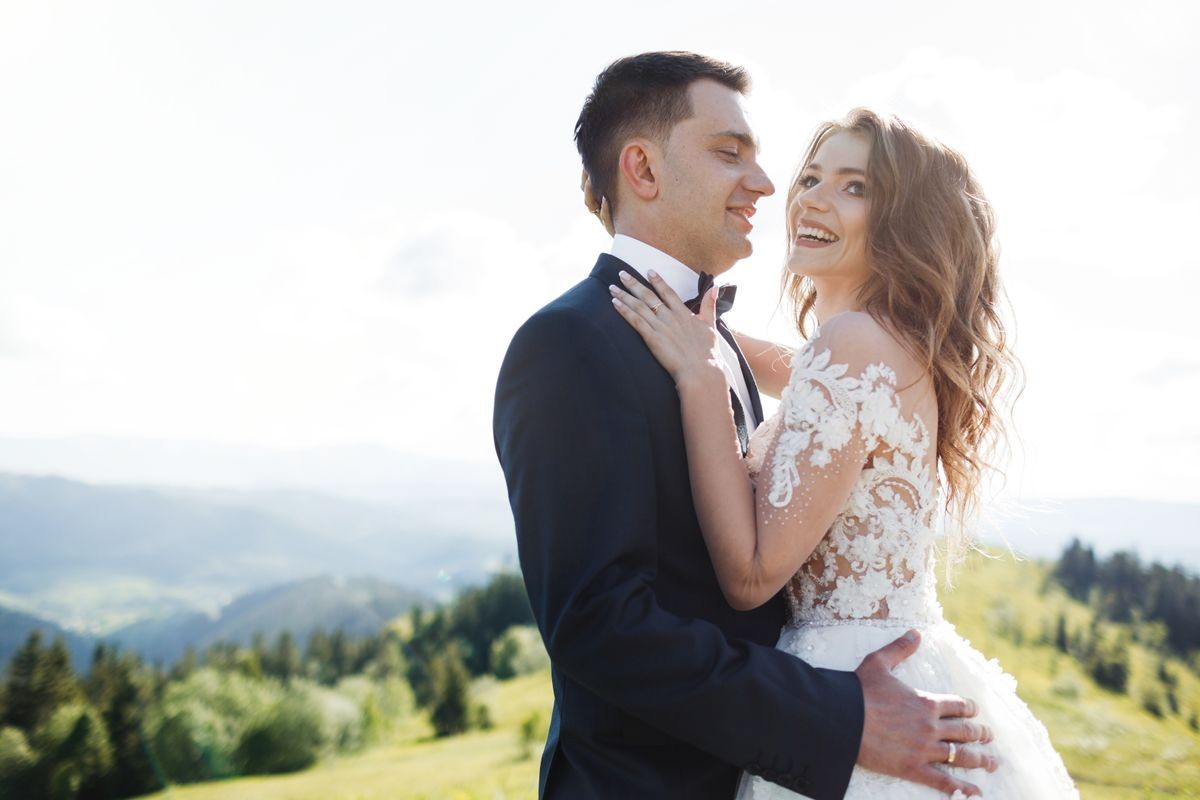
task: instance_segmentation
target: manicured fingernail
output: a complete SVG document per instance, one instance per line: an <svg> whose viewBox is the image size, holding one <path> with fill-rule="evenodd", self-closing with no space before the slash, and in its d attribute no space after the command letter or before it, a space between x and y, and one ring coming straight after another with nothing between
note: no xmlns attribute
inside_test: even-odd
<svg viewBox="0 0 1200 800"><path fill-rule="evenodd" d="M619 271L619 276L623 281L627 281L630 277L628 273L623 270Z"/></svg>
<svg viewBox="0 0 1200 800"><path fill-rule="evenodd" d="M657 279L659 276L657 272L652 269L647 272L650 279Z"/></svg>
<svg viewBox="0 0 1200 800"><path fill-rule="evenodd" d="M609 284L608 288L610 292L615 294L618 290L616 286Z"/></svg>
<svg viewBox="0 0 1200 800"><path fill-rule="evenodd" d="M613 296L612 300L612 304L616 307L622 307L623 305L619 299Z"/></svg>

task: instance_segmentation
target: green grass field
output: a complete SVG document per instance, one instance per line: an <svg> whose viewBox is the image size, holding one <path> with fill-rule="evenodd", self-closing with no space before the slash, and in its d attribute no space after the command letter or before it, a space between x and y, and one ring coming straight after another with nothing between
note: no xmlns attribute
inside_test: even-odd
<svg viewBox="0 0 1200 800"><path fill-rule="evenodd" d="M1185 723L1189 712L1200 709L1200 681L1178 662L1180 714L1158 719L1141 708L1140 691L1154 679L1157 661L1135 643L1129 694L1118 695L1097 687L1071 658L1038 641L1044 626L1052 626L1061 609L1074 627L1087 625L1089 611L1056 591L1040 593L1047 567L1034 563L1016 563L1008 556L994 562L978 557L956 575L954 589L941 591L947 615L972 644L1016 676L1020 693L1046 725L1085 798L1100 800L1167 797L1200 798L1200 736ZM548 719L551 697L549 674L544 672L501 683L485 680L476 684L476 701L489 705L495 729L435 740L423 719L408 719L391 742L357 755L331 758L304 772L280 777L240 779L173 788L151 796L157 800L375 800L402 798L436 800L503 800L536 796L538 753L523 753L519 731L522 720L539 712L543 731Z"/></svg>

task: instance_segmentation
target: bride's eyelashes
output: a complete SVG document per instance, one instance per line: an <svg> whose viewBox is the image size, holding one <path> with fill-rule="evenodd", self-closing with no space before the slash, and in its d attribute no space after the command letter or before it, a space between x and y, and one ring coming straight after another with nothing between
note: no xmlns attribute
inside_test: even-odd
<svg viewBox="0 0 1200 800"><path fill-rule="evenodd" d="M856 197L865 197L867 189L865 182L860 180L847 181L843 188L846 193ZM817 176L811 174L801 176L797 181L797 185L803 189L807 190L818 184L820 180Z"/></svg>

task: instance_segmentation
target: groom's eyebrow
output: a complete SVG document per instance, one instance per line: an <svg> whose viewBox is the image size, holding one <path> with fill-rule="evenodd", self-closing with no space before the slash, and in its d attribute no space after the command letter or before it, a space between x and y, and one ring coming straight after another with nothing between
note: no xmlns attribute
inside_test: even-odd
<svg viewBox="0 0 1200 800"><path fill-rule="evenodd" d="M758 139L745 131L727 130L712 135L711 138L731 138L736 139L739 143L748 148L758 151L761 148Z"/></svg>

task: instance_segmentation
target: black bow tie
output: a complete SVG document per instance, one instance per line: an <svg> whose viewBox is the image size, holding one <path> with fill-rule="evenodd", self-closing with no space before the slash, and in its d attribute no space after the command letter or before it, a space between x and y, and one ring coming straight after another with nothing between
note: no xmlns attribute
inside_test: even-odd
<svg viewBox="0 0 1200 800"><path fill-rule="evenodd" d="M714 283L714 277L709 273L701 272L698 279L697 294L693 299L684 303L693 313L699 313L702 299ZM731 309L735 299L737 289L736 285L724 285L719 287L716 309L716 313L718 318Z"/></svg>

